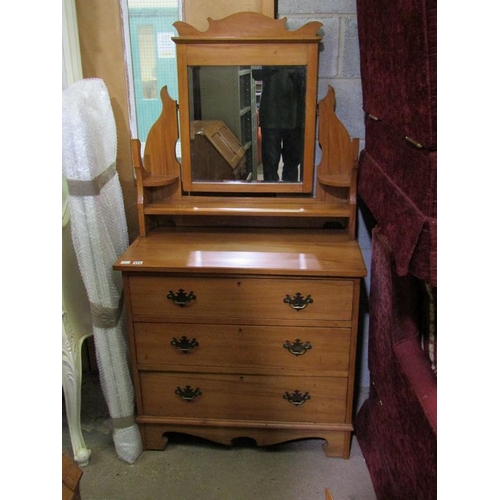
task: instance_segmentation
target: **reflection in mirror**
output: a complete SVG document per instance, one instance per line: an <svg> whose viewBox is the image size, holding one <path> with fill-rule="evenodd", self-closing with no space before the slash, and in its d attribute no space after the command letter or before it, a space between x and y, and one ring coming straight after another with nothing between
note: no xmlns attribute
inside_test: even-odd
<svg viewBox="0 0 500 500"><path fill-rule="evenodd" d="M189 66L190 137L191 141L191 173L193 182L219 182L224 181L257 182L301 182L304 145L306 66Z"/></svg>

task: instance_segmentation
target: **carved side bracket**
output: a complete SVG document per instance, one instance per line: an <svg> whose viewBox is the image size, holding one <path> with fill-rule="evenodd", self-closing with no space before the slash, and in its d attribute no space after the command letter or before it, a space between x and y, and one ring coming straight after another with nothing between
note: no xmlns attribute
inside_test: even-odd
<svg viewBox="0 0 500 500"><path fill-rule="evenodd" d="M359 138L351 138L346 128L335 114L336 98L334 89L329 85L327 94L319 103L318 136L320 146L322 150L322 157L317 169L317 200L328 201L344 200L349 206L350 215L348 231L351 239L355 239L355 226L357 199L357 169L359 149Z"/></svg>
<svg viewBox="0 0 500 500"><path fill-rule="evenodd" d="M137 206L140 236L146 236L147 231L145 215L145 207L157 199L161 200L167 198L177 198L181 196L180 177L180 165L176 155L176 144L179 138L178 125L177 102L169 96L167 87L165 85L160 92L162 103L162 110L160 116L151 128L148 134L144 151L144 159L142 158L140 141L136 139L131 139L132 156L137 185Z"/></svg>

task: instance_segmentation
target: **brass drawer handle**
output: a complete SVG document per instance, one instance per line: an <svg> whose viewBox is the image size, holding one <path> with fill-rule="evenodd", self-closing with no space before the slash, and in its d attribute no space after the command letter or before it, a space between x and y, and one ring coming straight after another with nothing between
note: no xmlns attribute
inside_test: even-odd
<svg viewBox="0 0 500 500"><path fill-rule="evenodd" d="M292 404L295 406L299 406L304 404L307 401L311 399L311 397L308 392L307 392L303 394L298 390L296 390L291 394L287 392L283 395L283 398L287 400Z"/></svg>
<svg viewBox="0 0 500 500"><path fill-rule="evenodd" d="M171 345L172 345L177 349L182 352L186 354L193 349L199 346L199 344L196 339L197 338L190 339L185 336L182 336L181 339L173 338L172 337Z"/></svg>
<svg viewBox="0 0 500 500"><path fill-rule="evenodd" d="M290 353L296 356L299 356L304 354L310 349L312 349L312 344L310 344L309 340L304 343L302 343L300 339L296 339L292 345L288 340L283 344L283 348L287 349Z"/></svg>
<svg viewBox="0 0 500 500"><path fill-rule="evenodd" d="M170 289L167 298L177 305L183 307L189 304L192 300L196 300L196 297L192 291L188 295L181 287L175 295Z"/></svg>
<svg viewBox="0 0 500 500"><path fill-rule="evenodd" d="M292 299L288 293L282 302L289 304L294 310L299 311L304 309L311 303L313 303L313 300L310 295L303 297L301 293L296 293Z"/></svg>
<svg viewBox="0 0 500 500"><path fill-rule="evenodd" d="M182 389L178 386L176 390L175 389L175 394L179 395L184 401L188 402L192 402L198 397L202 395L202 393L199 389L199 388L194 389L189 385L188 385L183 389Z"/></svg>

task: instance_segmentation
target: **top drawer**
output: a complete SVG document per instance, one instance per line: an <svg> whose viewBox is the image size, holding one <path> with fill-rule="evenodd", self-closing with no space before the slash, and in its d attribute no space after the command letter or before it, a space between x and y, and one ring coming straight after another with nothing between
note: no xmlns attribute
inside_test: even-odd
<svg viewBox="0 0 500 500"><path fill-rule="evenodd" d="M130 303L133 319L155 319L173 321L230 323L241 320L251 323L273 323L278 320L295 325L308 325L312 321L351 321L354 286L353 280L308 279L264 278L236 278L168 276L143 276L131 275L129 279Z"/></svg>

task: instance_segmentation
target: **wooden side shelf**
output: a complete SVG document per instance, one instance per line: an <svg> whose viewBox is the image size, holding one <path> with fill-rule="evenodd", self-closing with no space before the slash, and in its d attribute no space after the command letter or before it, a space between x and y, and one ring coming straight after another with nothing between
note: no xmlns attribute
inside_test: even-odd
<svg viewBox="0 0 500 500"><path fill-rule="evenodd" d="M179 180L179 176L169 175L149 175L142 178L143 187L157 187L168 186L173 184Z"/></svg>
<svg viewBox="0 0 500 500"><path fill-rule="evenodd" d="M343 173L342 174L320 175L318 176L318 180L320 184L325 186L342 187L351 187L351 177L350 173L347 174Z"/></svg>

